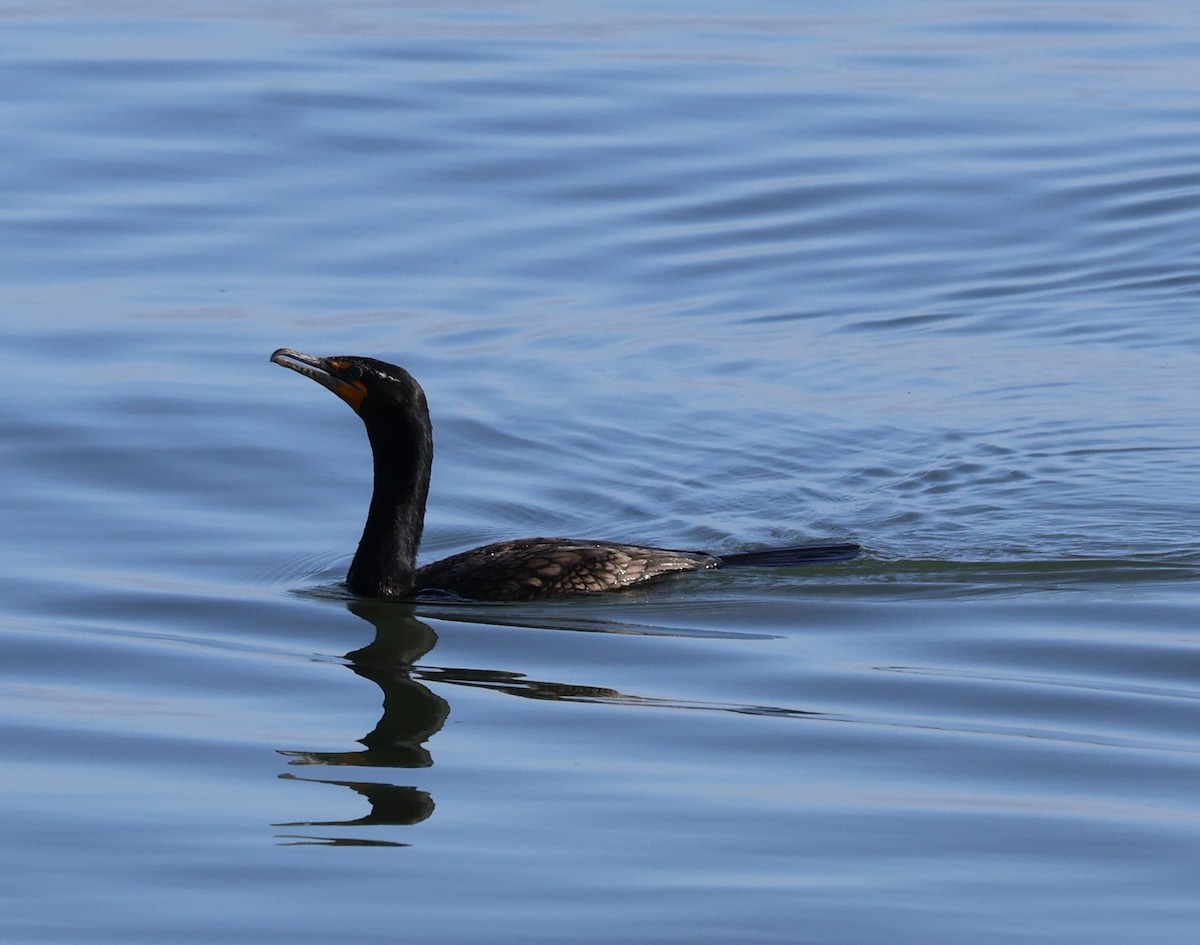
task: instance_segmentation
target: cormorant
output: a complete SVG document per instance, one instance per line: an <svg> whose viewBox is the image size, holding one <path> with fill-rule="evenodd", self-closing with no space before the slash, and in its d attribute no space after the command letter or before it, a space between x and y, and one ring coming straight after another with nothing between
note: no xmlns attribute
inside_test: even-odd
<svg viewBox="0 0 1200 945"><path fill-rule="evenodd" d="M737 566L777 566L844 561L857 556L860 546L850 543L824 544L723 555L656 548L591 540L528 538L486 545L418 568L415 563L423 527L432 460L432 430L425 394L416 380L404 369L370 357L340 356L321 358L282 348L273 353L271 361L316 380L348 403L364 422L374 458L374 488L365 527L346 580L350 592L367 597L409 598L425 593L444 593L464 598L501 601L526 600L629 588L674 572Z"/></svg>

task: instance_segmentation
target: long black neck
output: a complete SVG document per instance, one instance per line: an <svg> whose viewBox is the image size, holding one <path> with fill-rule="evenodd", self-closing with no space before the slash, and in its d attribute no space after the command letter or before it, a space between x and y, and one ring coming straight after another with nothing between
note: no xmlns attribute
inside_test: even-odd
<svg viewBox="0 0 1200 945"><path fill-rule="evenodd" d="M374 488L365 528L347 576L347 585L351 591L362 596L403 597L411 595L417 552L422 533L432 459L432 433L427 410L423 401L403 411L363 415L374 458Z"/></svg>

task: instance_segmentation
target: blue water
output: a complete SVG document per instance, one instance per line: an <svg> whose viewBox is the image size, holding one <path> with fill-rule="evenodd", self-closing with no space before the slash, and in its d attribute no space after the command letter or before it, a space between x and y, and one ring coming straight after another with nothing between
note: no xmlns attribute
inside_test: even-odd
<svg viewBox="0 0 1200 945"><path fill-rule="evenodd" d="M0 940L16 943L513 943L1179 943L1195 939L1200 757L1200 420L1200 11L1168 0L1051 3L663 4L289 4L254 1L193 7L0 4L0 303L5 396L0 399L0 830ZM437 440L424 558L528 533L595 537L724 552L824 538L862 541L867 554L849 566L695 574L626 595L529 605L355 602L340 586L369 498L370 455L359 422L335 397L266 360L282 344L318 354L365 354L403 363L427 388Z"/></svg>

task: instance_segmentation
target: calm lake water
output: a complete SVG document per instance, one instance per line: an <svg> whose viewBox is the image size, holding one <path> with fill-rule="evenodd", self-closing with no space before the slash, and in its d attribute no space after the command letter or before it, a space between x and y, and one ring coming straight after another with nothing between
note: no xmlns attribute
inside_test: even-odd
<svg viewBox="0 0 1200 945"><path fill-rule="evenodd" d="M0 3L0 311L3 315L0 613L0 940L13 943L877 943L1185 943L1200 934L1200 547L1200 8L1183 2L647 3L388 3L86 4ZM266 360L282 344L318 354L368 354L405 364L427 388L438 440L424 557L529 533L609 538L723 552L823 538L862 541L866 555L851 565L698 574L626 595L527 606L354 601L339 586L366 512L371 464L360 422L331 395Z"/></svg>

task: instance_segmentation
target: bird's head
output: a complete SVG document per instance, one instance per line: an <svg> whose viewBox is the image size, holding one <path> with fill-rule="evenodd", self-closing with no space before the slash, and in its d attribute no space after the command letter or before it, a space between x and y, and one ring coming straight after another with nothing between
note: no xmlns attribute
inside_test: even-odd
<svg viewBox="0 0 1200 945"><path fill-rule="evenodd" d="M426 410L425 396L418 382L403 368L373 358L357 356L335 356L324 358L302 353L282 347L272 354L271 361L313 379L337 395L365 420L373 414L401 410Z"/></svg>

